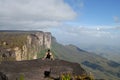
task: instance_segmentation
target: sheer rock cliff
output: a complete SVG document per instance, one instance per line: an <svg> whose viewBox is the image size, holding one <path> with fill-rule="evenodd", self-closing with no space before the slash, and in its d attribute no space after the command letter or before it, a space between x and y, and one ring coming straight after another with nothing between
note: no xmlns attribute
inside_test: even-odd
<svg viewBox="0 0 120 80"><path fill-rule="evenodd" d="M25 32L0 32L0 58L1 56L0 60L4 61L8 61L13 60L14 62L14 60L18 61L25 60L37 59L38 55L39 53L40 55L40 51L46 49L50 48L51 46L51 34L50 32L34 31L27 31L29 32L25 31L27 32L23 31Z"/></svg>

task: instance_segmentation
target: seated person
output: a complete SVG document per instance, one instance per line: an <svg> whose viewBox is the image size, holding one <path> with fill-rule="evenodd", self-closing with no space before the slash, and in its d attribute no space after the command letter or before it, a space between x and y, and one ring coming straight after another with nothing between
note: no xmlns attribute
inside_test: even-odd
<svg viewBox="0 0 120 80"><path fill-rule="evenodd" d="M49 48L45 55L43 59L43 60L46 59L54 60L53 55L50 51L50 50Z"/></svg>

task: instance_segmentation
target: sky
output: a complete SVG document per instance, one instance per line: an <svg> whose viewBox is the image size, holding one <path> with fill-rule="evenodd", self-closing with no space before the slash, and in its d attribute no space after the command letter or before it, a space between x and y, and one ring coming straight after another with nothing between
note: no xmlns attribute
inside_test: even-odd
<svg viewBox="0 0 120 80"><path fill-rule="evenodd" d="M81 47L81 46L86 45L86 46L91 45L105 45L116 46L120 47L120 42L119 44L120 38L120 4L119 6L120 0L0 0L0 30L38 30L47 31L51 32L54 37L56 37L57 41L63 44L74 44Z"/></svg>

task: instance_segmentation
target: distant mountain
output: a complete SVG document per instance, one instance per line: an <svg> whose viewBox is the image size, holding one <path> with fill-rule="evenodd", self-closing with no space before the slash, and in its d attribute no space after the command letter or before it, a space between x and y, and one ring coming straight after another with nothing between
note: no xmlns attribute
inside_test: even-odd
<svg viewBox="0 0 120 80"><path fill-rule="evenodd" d="M77 47L73 45L63 45L58 43L55 38L52 38L52 50L56 58L57 58L69 61L74 62L80 63L87 72L92 72L94 74L95 78L99 79L112 80L119 80L120 78L120 64L116 62L112 61L111 61L96 54L88 52Z"/></svg>
<svg viewBox="0 0 120 80"><path fill-rule="evenodd" d="M118 46L107 45L103 45L97 44L99 45L96 44L92 44L94 45L80 46L78 46L83 48L81 49L84 49L90 52L93 52L97 54L110 60L112 60L120 63L120 47Z"/></svg>

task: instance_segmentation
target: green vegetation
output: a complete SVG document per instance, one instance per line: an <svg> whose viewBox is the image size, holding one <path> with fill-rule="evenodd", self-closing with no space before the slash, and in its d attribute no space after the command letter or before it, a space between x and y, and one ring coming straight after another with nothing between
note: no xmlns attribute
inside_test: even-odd
<svg viewBox="0 0 120 80"><path fill-rule="evenodd" d="M21 74L19 78L19 80L25 80L25 78L23 74Z"/></svg>
<svg viewBox="0 0 120 80"><path fill-rule="evenodd" d="M73 77L69 74L62 74L61 76L61 80L71 80L72 78Z"/></svg>
<svg viewBox="0 0 120 80"><path fill-rule="evenodd" d="M82 74L84 75L74 75L70 73L63 73L58 77L60 78L54 79L53 77L49 77L48 80L95 80L94 76L92 74L86 75Z"/></svg>
<svg viewBox="0 0 120 80"><path fill-rule="evenodd" d="M37 58L38 57L39 58L43 58L45 54L47 51L47 49L42 48L38 54Z"/></svg>
<svg viewBox="0 0 120 80"><path fill-rule="evenodd" d="M18 80L25 80L25 78L24 74L19 74L21 75L17 78L15 79Z"/></svg>

